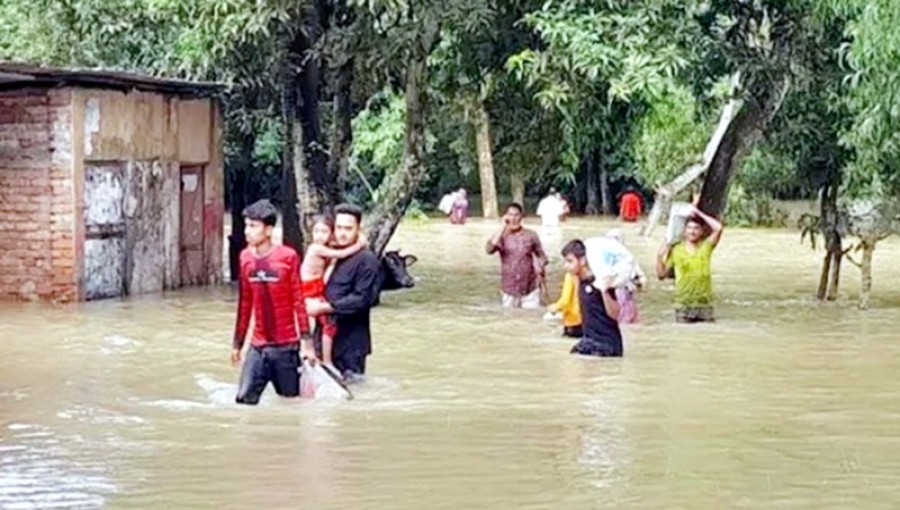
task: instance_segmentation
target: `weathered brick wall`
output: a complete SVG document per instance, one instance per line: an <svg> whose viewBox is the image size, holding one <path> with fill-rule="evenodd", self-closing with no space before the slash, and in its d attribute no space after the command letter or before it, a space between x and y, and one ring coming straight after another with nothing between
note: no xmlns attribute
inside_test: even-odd
<svg viewBox="0 0 900 510"><path fill-rule="evenodd" d="M74 297L76 280L74 272L74 222L71 147L71 123L70 92L66 90L26 90L0 93L0 298L34 299L38 298L68 300Z"/></svg>

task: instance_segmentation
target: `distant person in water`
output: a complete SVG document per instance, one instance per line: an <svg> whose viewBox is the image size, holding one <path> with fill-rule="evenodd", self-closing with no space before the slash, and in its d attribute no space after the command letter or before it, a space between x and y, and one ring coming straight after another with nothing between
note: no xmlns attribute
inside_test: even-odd
<svg viewBox="0 0 900 510"><path fill-rule="evenodd" d="M313 300L307 307L309 314L314 316L331 315L336 323L336 328L333 346L333 363L345 380L352 382L365 375L367 357L372 353L370 322L370 310L376 303L379 291L380 261L371 250L364 249L336 262L325 289L325 300ZM353 205L341 204L335 208L334 244L337 249L348 248L358 243L361 235L362 210ZM317 336L323 334L322 328L317 328Z"/></svg>
<svg viewBox="0 0 900 510"><path fill-rule="evenodd" d="M444 194L439 202L438 209L449 217L452 211L452 208L457 196L458 191L454 191Z"/></svg>
<svg viewBox="0 0 900 510"><path fill-rule="evenodd" d="M486 252L490 255L499 253L501 260L501 283L502 303L504 307L536 309L541 307L541 286L547 261L538 234L522 226L523 210L521 204L511 203L505 210L502 228L487 241Z"/></svg>
<svg viewBox="0 0 900 510"><path fill-rule="evenodd" d="M353 255L367 247L367 241L362 234L353 245L343 248L334 248L334 219L327 215L318 215L313 219L312 242L307 248L300 270L302 289L306 306L309 307L313 301L323 300L327 283L336 261ZM336 332L336 325L332 317L326 314L321 314L315 317L321 329L322 360L328 368L334 370L332 356L333 342Z"/></svg>
<svg viewBox="0 0 900 510"><path fill-rule="evenodd" d="M243 213L245 220L245 236L249 246L240 254L239 292L238 311L231 358L233 366L241 363L242 351L252 315L254 326L251 344L243 361L236 401L241 404L256 405L268 383L272 382L276 392L283 397L297 397L299 393L298 364L300 355L312 359L316 356L309 328L308 317L301 289L300 274L301 259L296 251L289 247L271 243L272 232L277 221L277 211L269 201L261 200L246 208Z"/></svg>
<svg viewBox="0 0 900 510"><path fill-rule="evenodd" d="M566 268L569 273L578 279L578 295L582 319L582 337L572 348L570 352L575 354L604 357L621 357L623 353L623 345L621 332L618 323L620 308L615 295L615 291L612 287L612 275L597 280L590 270L587 262L585 244L579 240L574 240L567 243L562 250Z"/></svg>
<svg viewBox="0 0 900 510"><path fill-rule="evenodd" d="M464 188L460 188L456 193L451 206L450 221L453 224L461 225L465 224L468 216L469 204L467 196L467 192Z"/></svg>
<svg viewBox="0 0 900 510"><path fill-rule="evenodd" d="M564 215L564 205L559 196L555 188L550 188L548 194L539 202L536 213L542 220L542 226L551 228L559 226L560 218Z"/></svg>
<svg viewBox="0 0 900 510"><path fill-rule="evenodd" d="M670 270L674 270L676 317L678 323L714 322L713 297L711 274L711 255L719 242L723 231L723 224L694 206L694 215L689 218L685 225L683 239L672 244L664 243L659 250L656 262L656 274L661 279L665 279ZM705 235L705 228L709 228L709 234Z"/></svg>
<svg viewBox="0 0 900 510"><path fill-rule="evenodd" d="M627 281L624 284L615 286L615 291L616 299L620 306L620 313L618 319L619 324L632 324L638 322L639 317L637 303L635 297L638 289L642 288L646 283L646 276L638 263L636 258L631 255L624 243L624 235L620 229L611 229L605 236L618 242L630 255L632 270Z"/></svg>
<svg viewBox="0 0 900 510"><path fill-rule="evenodd" d="M627 222L633 222L637 221L643 211L643 199L641 196L633 187L629 186L620 198L620 211L619 215L621 220Z"/></svg>

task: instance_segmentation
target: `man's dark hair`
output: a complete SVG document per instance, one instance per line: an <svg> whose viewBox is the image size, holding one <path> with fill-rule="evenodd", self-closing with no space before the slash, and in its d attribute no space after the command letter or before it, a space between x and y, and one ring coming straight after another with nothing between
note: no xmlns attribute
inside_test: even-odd
<svg viewBox="0 0 900 510"><path fill-rule="evenodd" d="M690 223L694 223L701 227L701 228L705 230L707 228L707 224L700 216L696 215L690 215L686 220L686 224Z"/></svg>
<svg viewBox="0 0 900 510"><path fill-rule="evenodd" d="M565 257L569 255L569 254L573 255L577 258L582 258L586 256L586 251L584 243L580 239L572 240L565 244L561 251L562 256Z"/></svg>
<svg viewBox="0 0 900 510"><path fill-rule="evenodd" d="M260 221L269 226L276 226L278 215L278 211L270 201L266 199L262 199L250 205L243 210L243 218L251 220Z"/></svg>
<svg viewBox="0 0 900 510"><path fill-rule="evenodd" d="M524 214L524 209L522 205L516 202L511 202L513 203L509 203L505 208L504 211L508 212L511 209L517 209L520 214Z"/></svg>
<svg viewBox="0 0 900 510"><path fill-rule="evenodd" d="M710 234L710 228L706 221L701 217L697 215L690 215L686 220L685 226L686 224L693 223L699 226L701 230L701 239L707 238Z"/></svg>
<svg viewBox="0 0 900 510"><path fill-rule="evenodd" d="M357 224L361 224L362 220L363 212L361 208L357 206L350 204L345 203L337 205L334 209L334 215L335 217L339 215L344 214L353 216L356 220Z"/></svg>

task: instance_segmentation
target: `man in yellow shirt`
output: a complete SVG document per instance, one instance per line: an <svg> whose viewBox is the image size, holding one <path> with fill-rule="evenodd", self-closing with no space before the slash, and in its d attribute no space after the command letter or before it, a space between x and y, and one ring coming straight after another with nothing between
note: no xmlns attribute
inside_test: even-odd
<svg viewBox="0 0 900 510"><path fill-rule="evenodd" d="M656 273L660 280L664 279L670 270L674 268L675 278L676 321L680 323L714 322L711 271L711 254L720 241L723 230L723 224L694 206L694 215L688 219L685 225L683 240L672 244L665 243L659 251L656 263ZM705 235L704 226L708 227L710 231L709 235Z"/></svg>

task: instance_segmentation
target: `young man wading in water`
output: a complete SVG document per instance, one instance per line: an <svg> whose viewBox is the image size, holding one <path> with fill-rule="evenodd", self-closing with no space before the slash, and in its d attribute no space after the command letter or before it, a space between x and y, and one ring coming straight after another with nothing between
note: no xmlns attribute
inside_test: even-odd
<svg viewBox="0 0 900 510"><path fill-rule="evenodd" d="M297 397L299 393L298 364L300 353L306 358L315 359L315 351L309 332L309 323L301 290L300 271L301 260L296 251L286 246L272 244L271 237L277 218L277 211L269 201L261 200L246 208L243 213L246 221L245 234L249 246L240 254L240 293L236 326L231 357L232 365L241 363L241 353L252 314L254 321L252 340L242 367L236 403L256 405L267 384L271 381L277 393L285 397Z"/></svg>
<svg viewBox="0 0 900 510"><path fill-rule="evenodd" d="M370 310L378 298L380 265L378 257L370 250L364 249L336 262L325 289L325 300L310 301L307 309L310 315L317 316L324 314L332 314L336 327L336 333L333 342L333 363L346 380L352 381L365 374L367 356L371 353ZM362 210L352 205L341 204L334 209L334 243L338 249L344 249L358 243L362 217ZM321 328L317 328L320 335Z"/></svg>
<svg viewBox="0 0 900 510"><path fill-rule="evenodd" d="M684 232L684 240L671 244L663 244L659 251L656 262L656 274L662 281L673 268L675 275L675 289L676 321L682 323L713 322L714 318L712 302L713 298L711 275L711 255L720 240L723 230L723 224L694 206L694 215L686 221ZM709 236L704 236L704 224L710 228Z"/></svg>
<svg viewBox="0 0 900 510"><path fill-rule="evenodd" d="M585 244L579 240L574 240L567 243L562 250L567 272L578 279L578 297L580 304L582 319L582 338L572 348L570 352L576 354L604 357L621 357L623 353L622 335L618 323L620 308L616 300L611 275L602 280L595 279L587 264Z"/></svg>
<svg viewBox="0 0 900 510"><path fill-rule="evenodd" d="M488 256L499 252L501 260L501 271L502 303L505 308L519 308L536 309L541 307L541 297L540 284L544 276L544 269L547 263L538 234L522 227L523 207L516 203L511 203L506 209L503 219L503 228L488 240L486 250Z"/></svg>

